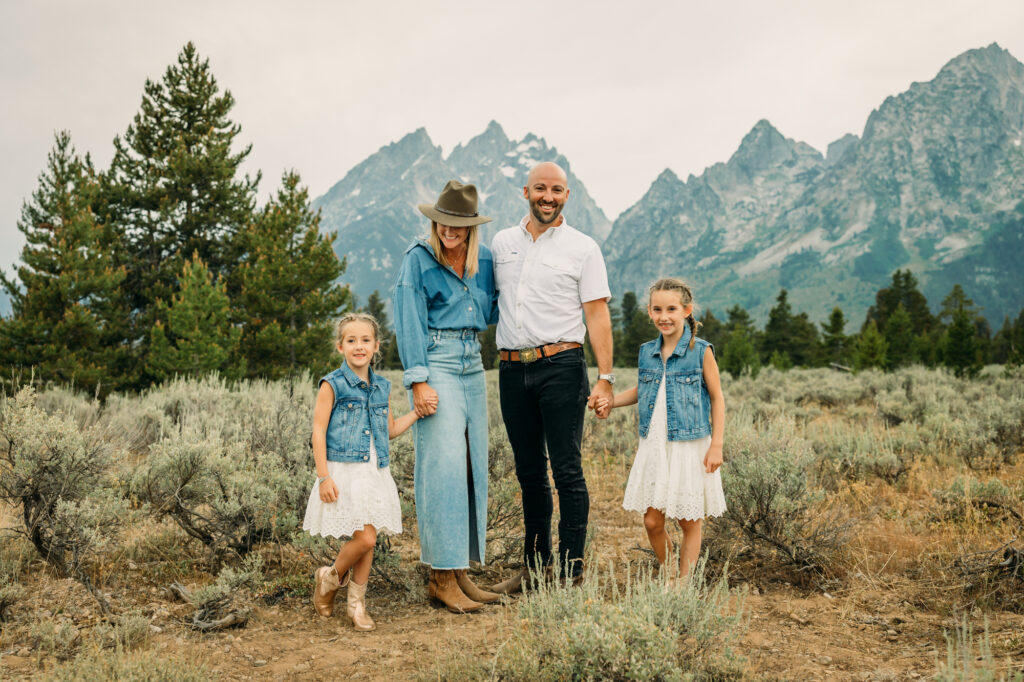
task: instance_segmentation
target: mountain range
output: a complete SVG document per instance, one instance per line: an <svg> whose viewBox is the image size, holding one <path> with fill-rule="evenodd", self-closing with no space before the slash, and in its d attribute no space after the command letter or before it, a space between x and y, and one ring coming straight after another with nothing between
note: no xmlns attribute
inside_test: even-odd
<svg viewBox="0 0 1024 682"><path fill-rule="evenodd" d="M521 192L529 166L550 159L567 170L572 194L566 212L573 224L602 243L614 296L629 290L640 292L658 275L679 275L693 282L698 301L720 315L738 303L763 322L780 289L787 288L792 307L822 321L836 304L857 324L896 268L911 268L934 309L955 283L960 283L995 326L1024 306L1024 280L1016 265L1024 254L1024 65L996 44L954 57L933 79L886 99L868 118L860 135L847 134L829 145L824 155L809 145L786 137L765 119L756 123L730 158L684 180L667 168L655 179L646 193L611 224L558 150L532 134L511 141L497 122L445 157L422 127L371 155L313 203L322 211L324 229L338 231L335 250L349 261L344 277L362 300L375 289L388 296L405 246L428 226L414 205L433 202L447 180L455 177L478 184L483 212L496 218L482 229L486 244L497 229L517 223L527 210Z"/></svg>
<svg viewBox="0 0 1024 682"><path fill-rule="evenodd" d="M528 134L521 140L510 140L498 123L492 121L482 133L456 148L446 157L421 128L382 148L351 170L325 194L313 201L313 207L321 211L322 229L338 232L334 249L348 261L343 278L362 301L376 289L388 300L405 249L415 237L426 234L430 222L415 207L421 203L434 203L448 179L459 178L477 185L481 212L494 219L481 227L482 243L489 244L496 231L519 222L528 210L522 191L529 169L540 161L554 161L567 171L571 192L573 225L602 242L611 230L611 223L572 171L569 161L541 138Z"/></svg>

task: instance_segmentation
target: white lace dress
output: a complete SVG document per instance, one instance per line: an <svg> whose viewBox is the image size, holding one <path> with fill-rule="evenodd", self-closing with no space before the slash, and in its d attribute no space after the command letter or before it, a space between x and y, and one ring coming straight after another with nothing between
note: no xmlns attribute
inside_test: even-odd
<svg viewBox="0 0 1024 682"><path fill-rule="evenodd" d="M664 379L658 389L647 437L641 438L627 484L623 504L623 509L645 513L649 507L661 510L667 518L693 520L722 515L726 509L720 469L711 474L706 473L703 460L711 441L710 436L691 441L667 441L667 412Z"/></svg>
<svg viewBox="0 0 1024 682"><path fill-rule="evenodd" d="M379 468L375 448L371 437L369 462L327 462L328 473L338 488L338 499L331 503L321 502L319 495L319 484L314 483L308 502L302 528L313 535L348 537L366 525L373 525L378 532L392 535L402 533L400 502L396 485L391 475L389 467Z"/></svg>

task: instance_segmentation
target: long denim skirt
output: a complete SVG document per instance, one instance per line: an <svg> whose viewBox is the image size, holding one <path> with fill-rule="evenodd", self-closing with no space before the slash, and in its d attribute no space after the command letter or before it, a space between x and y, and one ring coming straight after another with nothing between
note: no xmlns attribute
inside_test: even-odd
<svg viewBox="0 0 1024 682"><path fill-rule="evenodd" d="M438 394L437 412L414 425L416 454L414 477L416 510L421 550L421 561L436 569L468 569L470 559L484 564L487 512L488 458L488 422L486 387L476 332L472 330L430 330L428 337L428 383Z"/></svg>

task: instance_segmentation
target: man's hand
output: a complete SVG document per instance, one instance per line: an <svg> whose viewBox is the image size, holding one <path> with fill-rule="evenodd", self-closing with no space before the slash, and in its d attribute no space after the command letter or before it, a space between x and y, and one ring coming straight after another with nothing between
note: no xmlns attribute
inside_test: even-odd
<svg viewBox="0 0 1024 682"><path fill-rule="evenodd" d="M413 409L420 418L432 415L437 411L438 403L438 396L435 390L426 382L418 382L412 384L413 398Z"/></svg>
<svg viewBox="0 0 1024 682"><path fill-rule="evenodd" d="M599 419L603 419L607 418L614 400L612 385L607 380L599 380L595 385L588 399L588 407L595 410L596 415Z"/></svg>

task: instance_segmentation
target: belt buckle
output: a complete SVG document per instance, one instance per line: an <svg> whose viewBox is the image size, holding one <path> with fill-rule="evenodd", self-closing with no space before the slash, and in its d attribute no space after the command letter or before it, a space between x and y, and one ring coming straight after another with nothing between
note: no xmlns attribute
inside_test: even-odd
<svg viewBox="0 0 1024 682"><path fill-rule="evenodd" d="M532 363L540 358L537 348L532 347L519 350L519 356L521 361L525 364Z"/></svg>

